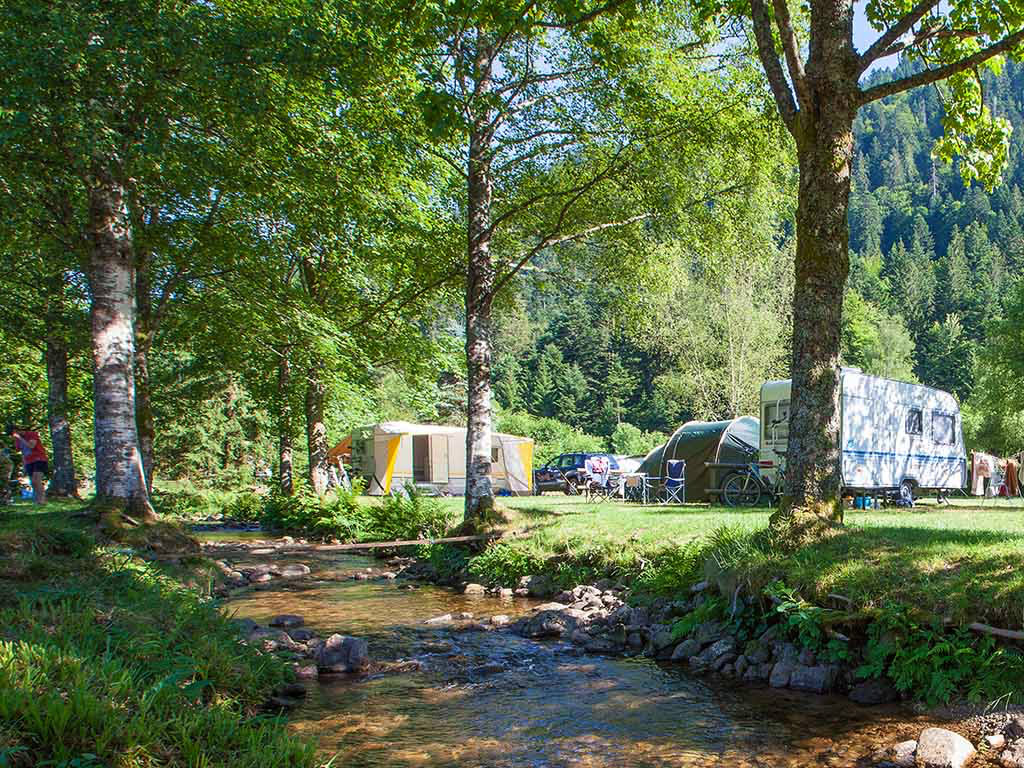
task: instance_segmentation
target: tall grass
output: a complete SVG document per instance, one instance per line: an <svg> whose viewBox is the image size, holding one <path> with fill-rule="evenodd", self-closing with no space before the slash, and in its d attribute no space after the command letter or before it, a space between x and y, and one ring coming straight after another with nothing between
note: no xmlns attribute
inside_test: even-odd
<svg viewBox="0 0 1024 768"><path fill-rule="evenodd" d="M274 687L286 679L281 662L241 644L236 630L214 607L151 564L97 546L87 533L50 520L51 530L9 522L0 535L0 559L8 563L0 584L0 759L14 765L96 766L314 766L314 749L288 734L280 722L260 714L260 707ZM51 567L44 573L10 563L31 561L44 556Z"/></svg>

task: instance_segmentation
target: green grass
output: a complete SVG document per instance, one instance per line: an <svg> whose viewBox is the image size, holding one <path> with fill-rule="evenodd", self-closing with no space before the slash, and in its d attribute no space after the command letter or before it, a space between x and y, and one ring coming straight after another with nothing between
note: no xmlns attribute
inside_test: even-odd
<svg viewBox="0 0 1024 768"><path fill-rule="evenodd" d="M831 592L850 598L858 608L876 608L895 601L958 621L977 620L1018 628L1024 624L1024 506L1003 500L981 504L958 499L951 508L921 505L913 509L847 510L845 530L811 547L786 555L758 543L754 533L767 525L768 509L741 511L704 505L642 507L617 503L588 504L579 497L547 496L501 499L509 518L508 528L527 534L521 539L506 540L496 546L514 553L526 566L570 573L571 564L597 572L642 579L642 583L668 593L701 576L703 561L713 545L734 547L728 564L763 583L778 578L808 599L823 602ZM456 510L462 499L445 500Z"/></svg>
<svg viewBox="0 0 1024 768"><path fill-rule="evenodd" d="M67 504L52 504L41 510L21 505L0 509L0 765L105 766L314 766L313 750L287 733L282 722L259 714L261 704L286 675L281 662L240 644L236 631L211 603L165 571L97 541L86 519L70 517Z"/></svg>

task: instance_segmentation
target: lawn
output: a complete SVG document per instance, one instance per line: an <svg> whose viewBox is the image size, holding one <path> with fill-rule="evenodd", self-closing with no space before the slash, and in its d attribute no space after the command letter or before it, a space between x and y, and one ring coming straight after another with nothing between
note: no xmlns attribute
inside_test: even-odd
<svg viewBox="0 0 1024 768"><path fill-rule="evenodd" d="M823 602L833 593L849 598L858 609L880 607L888 601L900 602L955 621L979 620L1015 629L1024 624L1024 503L1002 500L978 502L962 498L946 508L925 503L913 509L847 510L845 530L813 546L789 555L757 548L738 562L736 569L759 582L779 578L811 600ZM571 561L604 567L611 573L638 575L668 561L676 573L662 574L661 585L699 577L698 563L671 554L687 550L704 555L699 545L724 527L730 529L726 540L742 540L767 523L768 509L742 511L705 505L643 506L614 503L588 503L579 497L547 496L500 499L508 511L508 528L523 535L502 545L530 554L533 560ZM462 499L444 500L454 513L461 507Z"/></svg>

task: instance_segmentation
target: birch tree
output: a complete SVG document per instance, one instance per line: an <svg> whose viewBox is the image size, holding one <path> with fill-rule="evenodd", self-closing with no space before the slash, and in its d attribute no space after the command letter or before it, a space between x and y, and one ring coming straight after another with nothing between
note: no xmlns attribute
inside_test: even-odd
<svg viewBox="0 0 1024 768"><path fill-rule="evenodd" d="M708 122L694 94L689 98L681 89L666 94L662 77L668 68L694 75L703 42L671 16L623 14L618 3L507 3L484 0L457 1L440 5L436 15L426 18L422 71L427 88L422 98L428 121L439 138L430 148L454 169L462 183L456 197L466 231L465 282L465 346L468 382L465 520L471 526L487 520L494 506L490 475L492 453L491 366L493 354L492 310L496 295L540 254L562 244L584 241L615 229L624 237L653 219L656 207L673 196L661 179L633 172L652 147L699 141Z"/></svg>

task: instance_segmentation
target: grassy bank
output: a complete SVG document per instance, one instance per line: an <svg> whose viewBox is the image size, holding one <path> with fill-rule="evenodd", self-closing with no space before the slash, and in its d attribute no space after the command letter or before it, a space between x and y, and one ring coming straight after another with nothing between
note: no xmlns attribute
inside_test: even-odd
<svg viewBox="0 0 1024 768"><path fill-rule="evenodd" d="M529 534L521 539L504 541L475 563L477 577L499 579L541 568L571 576L574 568L637 580L657 592L671 592L701 578L706 557L715 549L735 571L761 584L779 579L808 600L824 604L829 594L842 594L860 608L880 608L895 601L957 622L979 621L1018 628L1024 623L1024 527L1024 507L1000 501L977 507L964 499L950 507L920 506L914 509L848 510L845 531L793 554L782 553L759 541L755 533L767 524L768 510L739 511L703 505L676 507L645 507L611 503L589 504L577 497L546 496L502 499L508 509L509 528ZM444 501L456 509L460 500Z"/></svg>
<svg viewBox="0 0 1024 768"><path fill-rule="evenodd" d="M109 766L314 766L313 750L287 733L280 721L260 715L260 706L285 674L280 662L240 644L235 630L215 607L177 579L195 574L186 562L175 575L137 558L122 549L99 542L84 519L69 517L68 509L54 504L42 511L23 506L0 508L0 765Z"/></svg>

